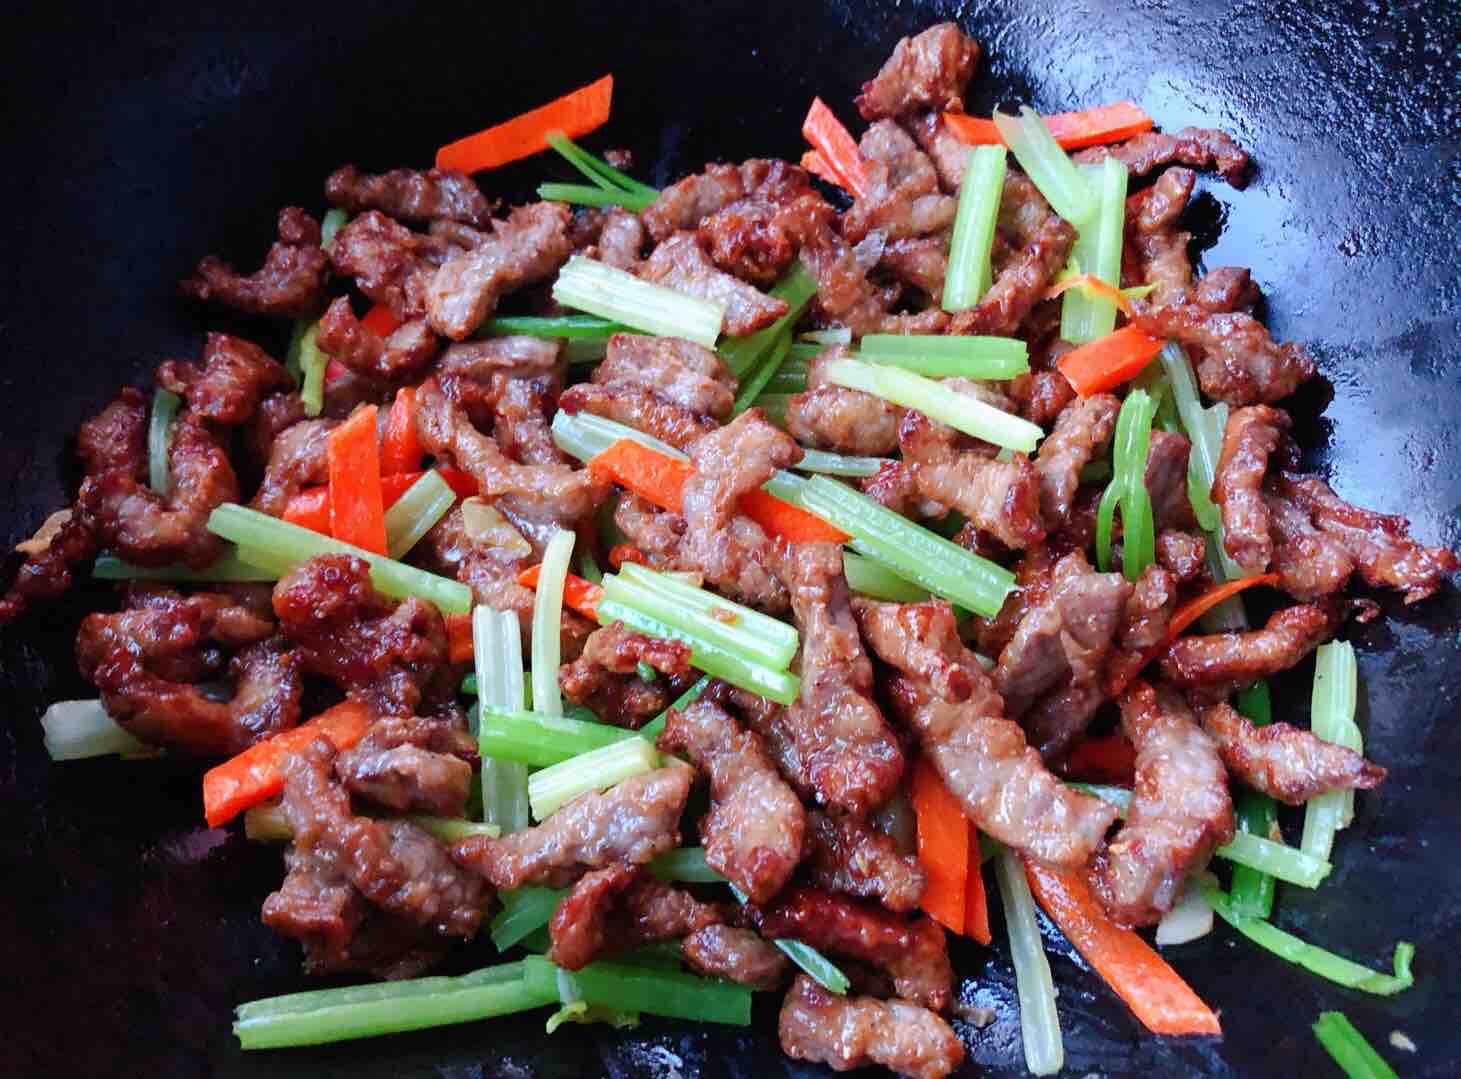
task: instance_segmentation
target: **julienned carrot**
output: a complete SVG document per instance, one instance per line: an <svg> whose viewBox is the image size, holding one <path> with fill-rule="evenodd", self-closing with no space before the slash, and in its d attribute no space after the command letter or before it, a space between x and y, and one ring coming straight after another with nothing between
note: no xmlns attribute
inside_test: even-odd
<svg viewBox="0 0 1461 1079"><path fill-rule="evenodd" d="M760 489L742 495L738 503L740 512L756 522L768 535L784 539L792 543L845 543L850 537L821 518Z"/></svg>
<svg viewBox="0 0 1461 1079"><path fill-rule="evenodd" d="M443 467L438 467L437 471L457 495L462 498L471 497L480 494L480 488L475 478L468 473L460 469Z"/></svg>
<svg viewBox="0 0 1461 1079"><path fill-rule="evenodd" d="M819 97L814 99L802 126L803 135L819 154L836 178L834 182L858 197L866 197L870 183L857 144L845 127Z"/></svg>
<svg viewBox="0 0 1461 1079"><path fill-rule="evenodd" d="M326 484L306 488L290 498L283 514L283 520L326 534L330 534L330 487ZM424 475L424 471L409 471L385 474L380 479L383 507L388 510L412 485ZM477 484L471 476L460 470L443 468L436 470L459 497L468 497L478 492Z"/></svg>
<svg viewBox="0 0 1461 1079"><path fill-rule="evenodd" d="M1080 870L1057 870L1029 860L1024 862L1029 885L1038 903L1071 943L1151 1031L1160 1035L1220 1035L1219 1018L1140 936L1109 921Z"/></svg>
<svg viewBox="0 0 1461 1079"><path fill-rule="evenodd" d="M842 180L817 150L807 150L802 156L800 163L802 168L828 183L838 187L843 186Z"/></svg>
<svg viewBox="0 0 1461 1079"><path fill-rule="evenodd" d="M1235 579L1216 586L1177 609L1168 624L1167 643L1173 640L1207 611L1229 597L1256 585L1278 586L1280 579L1278 574L1268 573Z"/></svg>
<svg viewBox="0 0 1461 1079"><path fill-rule="evenodd" d="M585 579L570 573L566 577L564 589L564 604L591 619L596 618L596 608L603 595L601 587ZM525 587L536 589L541 571L541 565L535 565L519 574L518 583Z"/></svg>
<svg viewBox="0 0 1461 1079"><path fill-rule="evenodd" d="M529 156L548 148L548 135L557 132L575 138L591 132L607 121L610 113L613 85L613 75L607 75L597 81L533 110L442 147L436 154L436 167L471 173L495 167Z"/></svg>
<svg viewBox="0 0 1461 1079"><path fill-rule="evenodd" d="M335 538L381 555L386 555L386 536L380 470L380 451L377 430L377 406L369 405L356 410L347 421L328 434L327 450L330 491L330 532Z"/></svg>
<svg viewBox="0 0 1461 1079"><path fill-rule="evenodd" d="M324 737L342 751L359 741L376 717L367 706L353 700L346 700L301 725L257 743L236 756L204 773L202 788L206 820L210 827L218 827L246 809L279 795L283 787L282 767L286 758L319 737Z"/></svg>
<svg viewBox="0 0 1461 1079"><path fill-rule="evenodd" d="M330 505L328 484L306 489L292 496L287 503L282 516L285 521L326 535L330 535Z"/></svg>
<svg viewBox="0 0 1461 1079"><path fill-rule="evenodd" d="M1124 785L1131 785L1134 775L1135 751L1130 741L1118 732L1103 736L1085 736L1075 743L1060 770L1067 777L1088 782Z"/></svg>
<svg viewBox="0 0 1461 1079"><path fill-rule="evenodd" d="M1091 274L1081 273L1058 282L1045 291L1043 298L1047 300L1054 299L1070 289L1079 287L1102 298L1110 300L1115 303L1118 309L1128 316L1133 315L1133 308L1128 298L1111 284Z"/></svg>
<svg viewBox="0 0 1461 1079"><path fill-rule="evenodd" d="M399 328L402 323L389 308L376 303L359 322L381 337L386 337Z"/></svg>
<svg viewBox="0 0 1461 1079"><path fill-rule="evenodd" d="M927 883L920 901L921 908L942 925L957 934L964 934L969 871L970 841L970 826L960 804L947 789L931 762L920 757L915 764L912 779L912 802L917 821L918 856L927 876Z"/></svg>
<svg viewBox="0 0 1461 1079"><path fill-rule="evenodd" d="M456 664L470 662L474 655L471 615L453 613L445 616L449 648L449 662Z"/></svg>
<svg viewBox="0 0 1461 1079"><path fill-rule="evenodd" d="M621 439L591 459L587 466L595 476L618 484L663 509L678 513L681 509L683 486L694 473L693 466L629 439Z"/></svg>
<svg viewBox="0 0 1461 1079"><path fill-rule="evenodd" d="M386 430L381 449L381 472L386 475L410 472L421 468L423 454L416 434L415 419L415 387L405 387L397 391L389 413Z"/></svg>
<svg viewBox="0 0 1461 1079"><path fill-rule="evenodd" d="M992 939L989 922L987 898L982 875L981 853L977 831L971 825L969 829L968 870L964 917L965 935L986 946L991 945Z"/></svg>
<svg viewBox="0 0 1461 1079"><path fill-rule="evenodd" d="M1086 110L1048 115L1042 118L1060 146L1068 150L1105 143L1121 141L1152 128L1153 119L1134 103L1123 101ZM972 117L959 113L944 113L944 119L949 128L962 141L973 145L998 144L1003 141L993 120Z"/></svg>
<svg viewBox="0 0 1461 1079"><path fill-rule="evenodd" d="M1132 379L1142 372L1161 349L1164 342L1147 334L1134 326L1127 326L1064 354L1057 362L1058 368L1078 394L1083 397L1107 390Z"/></svg>

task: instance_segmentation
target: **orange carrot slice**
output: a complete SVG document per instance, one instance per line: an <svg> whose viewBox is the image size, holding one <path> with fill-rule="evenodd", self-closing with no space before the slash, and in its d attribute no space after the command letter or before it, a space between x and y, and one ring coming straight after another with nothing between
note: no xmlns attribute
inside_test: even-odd
<svg viewBox="0 0 1461 1079"><path fill-rule="evenodd" d="M585 579L570 573L566 576L564 590L564 604L591 619L596 619L596 608L604 593L601 587ZM520 573L518 577L518 583L525 587L536 589L541 574L541 565L535 565Z"/></svg>
<svg viewBox="0 0 1461 1079"><path fill-rule="evenodd" d="M1059 145L1068 150L1101 144L1122 141L1154 127L1152 118L1138 106L1127 100L1086 110L1053 114L1043 117L1044 121ZM976 145L995 145L1003 141L992 120L972 117L959 113L945 112L944 119L949 128L961 141Z"/></svg>
<svg viewBox="0 0 1461 1079"><path fill-rule="evenodd" d="M970 826L960 804L947 789L931 762L921 756L915 763L912 779L912 802L917 820L918 856L927 876L927 884L920 902L921 909L954 933L963 934L965 930L970 850Z"/></svg>
<svg viewBox="0 0 1461 1079"><path fill-rule="evenodd" d="M740 512L756 522L770 536L784 539L792 543L844 543L851 537L821 518L762 490L756 490L741 496L737 506Z"/></svg>
<svg viewBox="0 0 1461 1079"><path fill-rule="evenodd" d="M471 662L474 657L474 649L471 618L470 614L453 613L445 616L449 648L449 662L456 664Z"/></svg>
<svg viewBox="0 0 1461 1079"><path fill-rule="evenodd" d="M1134 326L1127 326L1064 354L1057 361L1057 367L1080 396L1085 397L1110 389L1134 378L1142 372L1164 345L1162 339L1150 336Z"/></svg>
<svg viewBox="0 0 1461 1079"><path fill-rule="evenodd" d="M608 121L612 99L613 76L607 75L597 81L533 110L442 147L436 154L436 167L470 173L492 168L530 156L548 148L547 136L557 131L573 138L589 133Z"/></svg>
<svg viewBox="0 0 1461 1079"><path fill-rule="evenodd" d="M801 132L836 178L833 182L859 197L865 197L869 188L867 173L856 142L846 128L819 98L814 98L803 124Z"/></svg>
<svg viewBox="0 0 1461 1079"><path fill-rule="evenodd" d="M362 325L368 328L379 336L383 338L388 336L401 326L401 322L390 309L380 304L375 304L360 321Z"/></svg>
<svg viewBox="0 0 1461 1079"><path fill-rule="evenodd" d="M417 436L415 422L415 387L405 387L398 390L388 415L387 426L381 449L381 472L386 475L410 472L421 468L423 454Z"/></svg>
<svg viewBox="0 0 1461 1079"><path fill-rule="evenodd" d="M989 919L987 897L982 874L981 853L977 831L971 825L969 831L968 874L964 915L965 935L988 947L992 941Z"/></svg>
<svg viewBox="0 0 1461 1079"><path fill-rule="evenodd" d="M1128 298L1112 285L1096 276L1083 272L1059 282L1047 289L1043 295L1046 300L1054 299L1070 289L1078 287L1115 303L1118 309L1129 317L1133 314L1133 308Z"/></svg>
<svg viewBox="0 0 1461 1079"><path fill-rule="evenodd" d="M369 405L356 410L347 421L328 434L327 449L330 492L330 532L335 538L381 555L386 555L386 538L383 495L381 485L379 443L377 433L377 406Z"/></svg>
<svg viewBox="0 0 1461 1079"><path fill-rule="evenodd" d="M695 472L691 465L629 439L621 439L588 461L588 468L596 477L616 483L661 508L677 513L681 511L683 486Z"/></svg>

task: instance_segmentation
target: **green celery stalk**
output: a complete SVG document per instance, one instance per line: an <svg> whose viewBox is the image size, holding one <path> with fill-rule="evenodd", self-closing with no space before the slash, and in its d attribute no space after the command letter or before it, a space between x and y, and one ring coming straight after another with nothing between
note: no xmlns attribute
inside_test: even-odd
<svg viewBox="0 0 1461 1079"><path fill-rule="evenodd" d="M780 368L788 355L791 343L791 329L789 325L783 327L754 371L741 384L733 406L733 415L738 415L753 405Z"/></svg>
<svg viewBox="0 0 1461 1079"><path fill-rule="evenodd" d="M593 1005L687 1020L749 1026L752 994L748 987L674 971L609 962L594 962L573 973L573 979L584 1000ZM540 994L551 992L552 1000L558 1001L557 967L543 957L531 957L525 960L524 983Z"/></svg>
<svg viewBox="0 0 1461 1079"><path fill-rule="evenodd" d="M1081 469L1078 479L1082 485L1092 485L1108 482L1113 474L1112 462L1105 460L1098 460L1089 463Z"/></svg>
<svg viewBox="0 0 1461 1079"><path fill-rule="evenodd" d="M562 183L543 183L538 186L537 194L540 199L599 208L618 207L637 211L645 208L649 203L641 197L619 190L607 190L602 187Z"/></svg>
<svg viewBox="0 0 1461 1079"><path fill-rule="evenodd" d="M1144 390L1133 389L1126 397L1118 417L1113 450L1114 466L1113 477L1098 505L1096 543L1098 566L1103 572L1110 568L1115 508L1120 507L1123 525L1123 571L1128 580L1135 581L1155 559L1155 538L1150 498L1145 486L1145 471L1150 443L1151 422L1156 405Z"/></svg>
<svg viewBox="0 0 1461 1079"><path fill-rule="evenodd" d="M787 303L789 309L787 313L766 327L744 337L727 341L720 350L720 355L739 384L744 381L758 366L779 341L783 333L792 329L816 291L817 283L815 278L799 260L770 290L770 295Z"/></svg>
<svg viewBox="0 0 1461 1079"><path fill-rule="evenodd" d="M606 338L627 329L623 324L589 315L566 315L549 317L525 316L498 316L488 321L484 328L484 336L527 336L572 339L591 339Z"/></svg>
<svg viewBox="0 0 1461 1079"><path fill-rule="evenodd" d="M771 424L784 429L786 425L786 416L794 393L767 393L763 392L756 403Z"/></svg>
<svg viewBox="0 0 1461 1079"><path fill-rule="evenodd" d="M557 447L569 455L586 462L604 451L621 439L630 439L679 460L688 460L688 456L681 451L637 429L586 413L571 416L563 410L556 413L550 429Z"/></svg>
<svg viewBox="0 0 1461 1079"><path fill-rule="evenodd" d="M491 737L497 727L484 719L487 715L514 711L523 707L525 694L519 622L516 613L479 606L472 613L474 659L479 693L478 740L481 760L480 777L484 819L509 834L529 826L528 777L527 764L521 759L504 759Z"/></svg>
<svg viewBox="0 0 1461 1079"><path fill-rule="evenodd" d="M800 503L851 536L854 549L902 577L958 605L990 618L996 616L1014 582L1013 573L919 526L861 494L825 477L813 476L803 488Z"/></svg>
<svg viewBox="0 0 1461 1079"><path fill-rule="evenodd" d="M561 902L569 893L569 889L557 889L535 886L525 886L514 890L498 893L504 908L490 921L489 932L494 944L499 951L504 951L526 939L529 935L546 926Z"/></svg>
<svg viewBox="0 0 1461 1079"><path fill-rule="evenodd" d="M990 256L996 221L1006 175L1006 152L1004 146L979 146L969 151L956 214L942 299L942 308L951 313L972 308L991 284Z"/></svg>
<svg viewBox="0 0 1461 1079"><path fill-rule="evenodd" d="M436 469L429 469L403 493L384 515L388 551L392 558L399 559L405 556L436 523L450 511L456 500L456 494Z"/></svg>
<svg viewBox="0 0 1461 1079"><path fill-rule="evenodd" d="M279 579L277 574L241 559L235 549L230 547L211 565L202 569L194 569L184 564L155 567L137 566L122 560L111 554L98 555L92 570L93 578L105 580L156 580L186 583L271 581Z"/></svg>
<svg viewBox="0 0 1461 1079"><path fill-rule="evenodd" d="M294 566L324 554L349 554L369 563L373 585L380 591L395 598L417 597L433 603L445 613L466 613L471 607L471 591L466 585L373 553L233 503L224 503L213 510L208 521L208 529L223 538Z"/></svg>
<svg viewBox="0 0 1461 1079"><path fill-rule="evenodd" d="M675 710L682 710L698 699L710 683L710 676L704 674L663 712L637 731L633 732L621 732L621 737L639 737L654 745L666 726L669 712Z"/></svg>
<svg viewBox="0 0 1461 1079"><path fill-rule="evenodd" d="M1410 988L1414 982L1411 966L1415 946L1402 940L1394 949L1394 975L1380 973L1303 941L1263 920L1240 915L1233 911L1228 895L1215 887L1204 884L1202 888L1204 896L1223 919L1240 933L1267 950L1336 984L1372 994L1389 996Z"/></svg>
<svg viewBox="0 0 1461 1079"><path fill-rule="evenodd" d="M1349 1079L1397 1079L1396 1073L1363 1036L1343 1013L1336 1011L1321 1012L1319 1019L1311 1026L1316 1038Z"/></svg>
<svg viewBox="0 0 1461 1079"><path fill-rule="evenodd" d="M660 765L657 751L643 739L629 737L531 773L528 783L529 800L533 815L539 821L544 820L565 803L584 793L605 790L629 778L652 770Z"/></svg>
<svg viewBox="0 0 1461 1079"><path fill-rule="evenodd" d="M331 209L324 214L321 223L321 248L327 248L338 233L349 222L349 215L346 210L337 207Z"/></svg>
<svg viewBox="0 0 1461 1079"><path fill-rule="evenodd" d="M562 715L562 702L558 682L560 664L561 626L564 588L576 538L574 532L558 529L546 545L536 590L531 635L531 663L534 710L546 715L557 716Z"/></svg>
<svg viewBox="0 0 1461 1079"><path fill-rule="evenodd" d="M300 390L306 416L317 417L322 410L325 373L329 358L318 347L318 323L313 323L305 330L299 340L299 359L302 382Z"/></svg>
<svg viewBox="0 0 1461 1079"><path fill-rule="evenodd" d="M1045 432L1037 425L912 372L868 363L853 359L837 359L826 364L824 370L827 380L835 384L863 391L908 408L912 408L969 435L1018 452L1032 453Z"/></svg>
<svg viewBox="0 0 1461 1079"><path fill-rule="evenodd" d="M560 271L552 290L553 299L565 306L619 322L647 333L684 337L707 347L713 347L720 333L724 312L722 305L685 295L581 255L574 255Z"/></svg>
<svg viewBox="0 0 1461 1079"><path fill-rule="evenodd" d="M914 603L929 599L930 592L906 580L877 562L852 552L845 552L843 556L844 573L850 590L876 599L904 603Z"/></svg>
<svg viewBox="0 0 1461 1079"><path fill-rule="evenodd" d="M1082 171L1096 195L1097 208L1090 222L1080 230L1070 257L1089 273L1112 286L1119 287L1128 177L1126 166L1117 157L1109 156L1098 165ZM1072 288L1062 296L1061 338L1076 344L1088 343L1113 332L1118 308L1114 300L1087 294L1082 288Z"/></svg>
<svg viewBox="0 0 1461 1079"><path fill-rule="evenodd" d="M845 455L816 450L804 449L802 458L793 467L800 471L850 477L865 477L874 475L886 464L892 463L890 459L876 457Z"/></svg>
<svg viewBox="0 0 1461 1079"><path fill-rule="evenodd" d="M1362 738L1354 719L1357 699L1357 662L1352 645L1347 642L1330 642L1317 648L1311 711L1311 729L1315 736L1362 753ZM1315 857L1328 860L1337 830L1346 826L1352 818L1352 791L1329 791L1311 799L1306 806L1301 848Z"/></svg>
<svg viewBox="0 0 1461 1079"><path fill-rule="evenodd" d="M1275 892L1274 877L1260 870L1244 865L1237 865L1233 871L1229 892L1233 910L1242 915L1263 918L1271 916ZM1257 791L1244 790L1235 801L1235 817L1238 831L1266 838L1271 836L1277 820L1277 805L1272 798ZM1238 711L1256 725L1263 726L1272 721L1271 700L1267 681L1258 681L1238 694L1236 705Z"/></svg>
<svg viewBox="0 0 1461 1079"><path fill-rule="evenodd" d="M986 336L885 335L879 334L862 337L859 353L860 357L871 362L901 368L929 378L960 377L978 380L1013 378L1030 370L1026 342L1013 338Z"/></svg>
<svg viewBox="0 0 1461 1079"><path fill-rule="evenodd" d="M1015 969L1026 1067L1033 1075L1051 1075L1060 1071L1064 1062L1063 1044L1050 968L1041 939L1034 902L1020 858L1010 850L1002 850L995 859L996 874L1004 910L1012 958Z"/></svg>
<svg viewBox="0 0 1461 1079"><path fill-rule="evenodd" d="M825 350L827 346L818 343L806 341L797 341L791 347L787 363L792 365L799 364L804 365L810 362L816 355Z"/></svg>
<svg viewBox="0 0 1461 1079"><path fill-rule="evenodd" d="M725 883L725 878L707 865L703 847L687 847L669 851L654 859L648 867L651 874L663 881L694 883Z"/></svg>
<svg viewBox="0 0 1461 1079"><path fill-rule="evenodd" d="M561 132L554 132L547 135L548 144L592 182L606 190L617 190L640 196L647 201L633 208L638 211L646 208L660 195L658 190L635 179L580 146Z"/></svg>
<svg viewBox="0 0 1461 1079"><path fill-rule="evenodd" d="M797 358L790 350L788 356L764 388L758 404L765 409L764 400L768 395L793 395L805 391L809 361Z"/></svg>
<svg viewBox="0 0 1461 1079"><path fill-rule="evenodd" d="M1222 402L1206 409L1202 404L1194 371L1186 354L1177 342L1167 342L1160 354L1160 361L1172 388L1173 398L1183 427L1191 443L1189 458L1188 487L1189 498L1199 523L1204 530L1216 538L1224 579L1232 579L1244 575L1222 549L1220 515L1210 495L1220 457L1228 407Z"/></svg>
<svg viewBox="0 0 1461 1079"><path fill-rule="evenodd" d="M995 110L992 117L1005 143L1022 168L1057 213L1079 229L1087 225L1096 214L1098 202L1089 185L1057 142L1042 119L1032 108L1022 106L1018 119Z"/></svg>
<svg viewBox="0 0 1461 1079"><path fill-rule="evenodd" d="M155 751L123 728L107 714L100 701L94 700L54 702L41 717L45 747L52 761L66 761L113 755L128 757L150 755Z"/></svg>
<svg viewBox="0 0 1461 1079"><path fill-rule="evenodd" d="M149 419L148 438L149 486L157 494L165 496L169 494L171 487L169 455L173 425L182 400L179 396L159 386L155 391Z"/></svg>
<svg viewBox="0 0 1461 1079"><path fill-rule="evenodd" d="M826 329L810 331L798 335L798 340L824 347L836 345L850 345L852 341L852 334L850 328L843 326L839 326Z"/></svg>
<svg viewBox="0 0 1461 1079"><path fill-rule="evenodd" d="M480 712L478 732L480 752L495 759L540 768L558 764L585 753L611 745L624 739L625 731L610 725L530 712L504 712L488 709Z"/></svg>

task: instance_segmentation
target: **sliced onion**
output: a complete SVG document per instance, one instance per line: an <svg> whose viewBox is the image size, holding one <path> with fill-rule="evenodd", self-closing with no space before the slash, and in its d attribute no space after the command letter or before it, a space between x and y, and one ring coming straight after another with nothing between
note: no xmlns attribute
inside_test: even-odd
<svg viewBox="0 0 1461 1079"><path fill-rule="evenodd" d="M472 496L462 502L463 523L468 536L474 542L522 556L532 555L532 547L512 523L505 518L493 505L479 496Z"/></svg>
<svg viewBox="0 0 1461 1079"><path fill-rule="evenodd" d="M1157 926L1155 940L1159 946L1177 945L1187 943L1207 935L1212 930L1214 912L1202 894L1198 881L1206 881L1216 886L1216 878L1210 874L1202 873L1190 877L1182 896L1174 907L1165 915Z"/></svg>

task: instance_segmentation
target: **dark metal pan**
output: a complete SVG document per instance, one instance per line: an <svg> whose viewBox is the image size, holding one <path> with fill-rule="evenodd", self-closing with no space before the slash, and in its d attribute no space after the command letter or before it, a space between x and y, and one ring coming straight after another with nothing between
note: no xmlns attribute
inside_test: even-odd
<svg viewBox="0 0 1461 1079"><path fill-rule="evenodd" d="M1204 263L1253 266L1277 336L1311 341L1329 389L1306 388L1295 408L1309 459L1347 499L1408 515L1427 542L1461 543L1461 305L1458 301L1457 49L1461 10L1449 3L1202 2L1060 4L682 3L512 5L331 0L308 5L27 4L8 13L0 63L0 201L9 208L0 252L1 518L7 543L23 537L69 494L68 438L123 382L142 383L160 358L197 352L204 316L174 298L174 284L201 254L260 255L280 204L320 205L322 177L345 160L371 168L428 161L437 144L613 71L619 86L607 144L628 144L659 183L713 160L800 152L799 119L813 93L850 115L849 99L900 35L954 16L987 47L970 108L1021 100L1048 111L1131 97L1167 126L1225 126L1256 154L1259 177L1245 192L1207 183L1190 216ZM83 592L0 636L0 672L9 721L0 728L0 1071L11 1075L752 1076L815 1074L778 1053L770 1001L747 1032L652 1023L629 1035L575 1027L544 1038L538 1016L311 1051L243 1056L227 1027L236 1002L302 987L295 951L259 924L258 905L279 878L278 853L200 826L195 768L169 763L48 765L34 720L48 700L89 694L75 672L70 638L91 597ZM1460 601L1454 588L1412 610L1385 598L1385 619L1347 631L1358 646L1370 752L1391 774L1337 844L1335 872L1317 893L1283 889L1278 923L1361 961L1383 966L1397 937L1417 943L1417 987L1390 1001L1339 991L1220 930L1169 955L1204 998L1221 1008L1225 1038L1197 1043L1151 1038L1052 932L1069 1074L1336 1074L1307 1029L1322 1008L1342 1008L1408 1075L1455 1075L1461 1052L1461 982L1451 952L1461 921ZM995 1009L992 1025L963 1031L972 1073L1023 1074L1008 949L955 946L963 999ZM1308 667L1278 687L1280 712L1303 721ZM519 195L551 162L507 170L500 182ZM1415 1041L1413 1057L1386 1044L1392 1030Z"/></svg>

